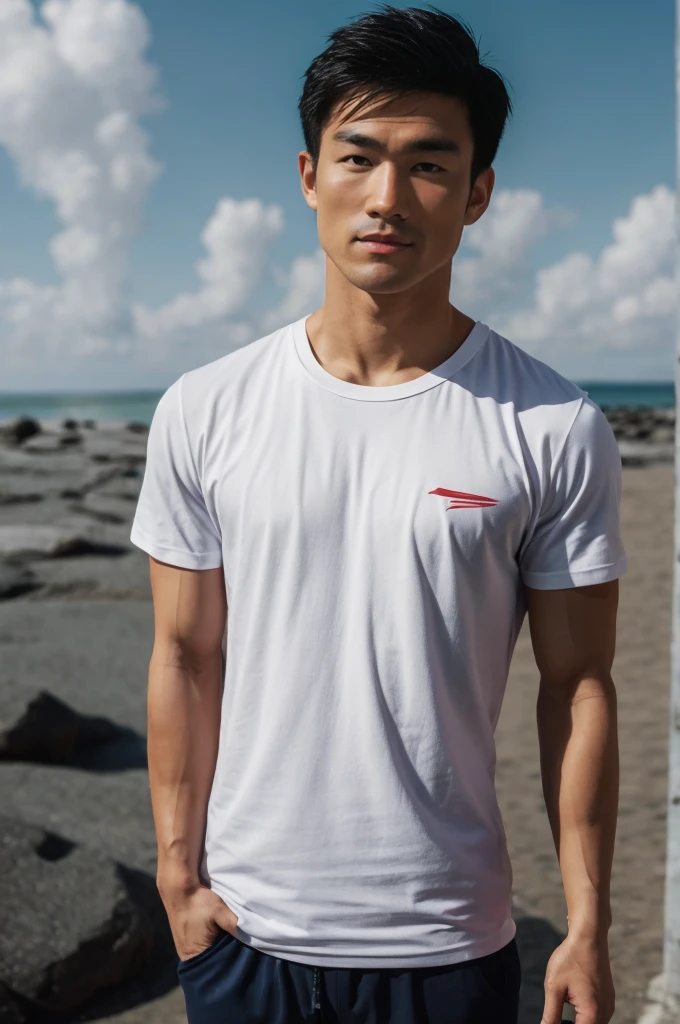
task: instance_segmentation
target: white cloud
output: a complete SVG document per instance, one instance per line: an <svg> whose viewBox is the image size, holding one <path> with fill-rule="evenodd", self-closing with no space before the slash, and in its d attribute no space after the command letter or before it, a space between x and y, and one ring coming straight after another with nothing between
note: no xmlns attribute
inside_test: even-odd
<svg viewBox="0 0 680 1024"><path fill-rule="evenodd" d="M278 327L294 321L312 311L322 303L324 295L325 273L325 253L319 246L311 256L301 256L294 259L288 272L282 276L281 282L286 288L286 292L282 300L277 306L263 314L260 320L262 330L267 333L274 331Z"/></svg>
<svg viewBox="0 0 680 1024"><path fill-rule="evenodd" d="M125 330L127 315L124 300L127 245L138 227L139 216L149 188L161 168L148 152L148 139L138 123L141 115L160 108L160 100L154 95L155 71L143 58L150 36L141 10L126 0L49 0L39 9L44 23L40 23L29 0L2 0L0 7L0 143L10 152L22 185L53 201L61 229L48 244L60 281L58 286L43 286L21 279L0 283L0 316L9 324L9 363L34 362L51 351L65 357L111 350Z"/></svg>
<svg viewBox="0 0 680 1024"><path fill-rule="evenodd" d="M153 310L141 304L133 307L134 324L141 337L166 343L178 336L224 320L243 306L259 281L266 261L268 246L283 228L283 211L276 205L264 206L259 199L249 199L238 202L229 198L222 198L204 228L201 237L207 256L196 263L196 272L203 285L197 292L180 294L159 309Z"/></svg>
<svg viewBox="0 0 680 1024"><path fill-rule="evenodd" d="M477 251L479 255L467 258L458 253L452 264L451 289L451 301L458 306L474 303L504 292L511 292L526 271L526 257L531 247L552 228L566 222L570 215L566 210L546 210L541 193L526 189L503 189L493 193L488 209L476 223L465 228L462 244Z"/></svg>
<svg viewBox="0 0 680 1024"><path fill-rule="evenodd" d="M574 252L537 273L533 306L511 313L497 321L497 330L529 348L540 351L549 346L550 351L577 347L588 350L629 348L641 343L646 331L652 331L656 345L669 343L677 298L673 272L675 241L674 213L675 195L666 185L657 185L650 193L638 196L632 201L628 214L615 220L612 229L613 240L595 260L588 253Z"/></svg>
<svg viewBox="0 0 680 1024"><path fill-rule="evenodd" d="M0 0L0 144L9 152L22 185L51 200L61 229L49 240L49 251L60 281L57 285L42 285L22 277L0 283L0 320L6 369L20 371L47 361L74 365L79 356L130 354L154 364L177 342L189 338L210 359L216 351L237 347L256 336L259 325L247 320L229 321L244 306L260 279L271 242L283 229L283 212L278 205L265 206L259 199L220 199L201 234L205 255L194 267L200 284L196 291L181 293L157 309L127 301L127 249L137 230L149 187L163 168L149 153L148 137L140 125L140 116L163 108L155 92L156 73L145 57L151 35L141 9L129 0L45 0L40 9L40 20L29 0Z"/></svg>

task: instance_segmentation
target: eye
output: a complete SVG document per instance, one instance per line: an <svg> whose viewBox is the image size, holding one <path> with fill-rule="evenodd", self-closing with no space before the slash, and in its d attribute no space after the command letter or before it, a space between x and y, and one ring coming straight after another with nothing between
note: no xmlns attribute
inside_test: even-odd
<svg viewBox="0 0 680 1024"><path fill-rule="evenodd" d="M414 166L426 169L426 173L436 172L442 172L446 169L432 162L420 162ZM370 166L370 162L367 157L359 154L351 154L340 159L340 162L357 161L366 161ZM366 166L366 164L354 164L354 166Z"/></svg>

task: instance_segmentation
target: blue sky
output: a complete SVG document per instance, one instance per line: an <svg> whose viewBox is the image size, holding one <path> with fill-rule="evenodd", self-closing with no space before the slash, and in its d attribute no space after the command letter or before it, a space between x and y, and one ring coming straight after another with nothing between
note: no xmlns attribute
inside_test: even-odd
<svg viewBox="0 0 680 1024"><path fill-rule="evenodd" d="M310 260L318 247L315 221L300 192L296 155L303 146L296 108L304 71L332 30L373 6L336 0L256 0L244 5L205 0L59 0L59 16L28 26L29 0L7 0L15 15L14 28L26 45L24 96L36 100L35 72L43 60L58 84L37 95L44 114L30 113L20 132L11 116L17 108L17 49L0 51L0 299L5 281L5 305L0 304L0 352L9 356L0 388L165 386L180 373L266 332L277 314L296 318L318 306L313 280L298 302L287 300L296 259ZM575 379L665 379L673 373L673 321L669 308L669 206L675 183L674 2L667 0L548 3L537 0L461 0L436 6L469 22L486 60L506 76L515 109L496 161L496 193L508 193L475 245L463 245L453 262L476 259L476 288L452 292L452 301ZM157 71L156 85L144 81L129 103L157 172L137 188L134 210L117 214L126 225L124 241L87 276L74 279L73 259L54 260L49 241L73 224L101 224L97 212L73 213L74 203L44 169L51 152L39 135L80 103L89 117L89 93L114 72L104 30L109 16L116 17L121 49L145 21L150 38L126 74L135 82L151 64ZM191 327L177 321L176 296L201 290L194 264L207 256L200 237L222 198L259 201L257 217L268 217L270 242L251 271L258 284L216 316L196 299ZM104 296L97 312L79 307L62 322L55 303L69 274L73 289ZM102 47L101 68L79 68L77 89L52 60L77 60L89 37ZM520 206L525 210L513 260L491 250ZM584 297L575 320L570 298L597 276L599 291ZM136 305L150 312L144 330L132 326L130 309ZM605 257L616 219L622 220L618 249ZM13 106L2 102L3 72L15 90ZM17 292L29 292L30 308L16 314ZM224 211L223 230L235 246L239 237ZM162 97L151 112L139 91ZM544 269L542 300L536 299L537 275ZM16 279L31 281L30 287L7 287Z"/></svg>

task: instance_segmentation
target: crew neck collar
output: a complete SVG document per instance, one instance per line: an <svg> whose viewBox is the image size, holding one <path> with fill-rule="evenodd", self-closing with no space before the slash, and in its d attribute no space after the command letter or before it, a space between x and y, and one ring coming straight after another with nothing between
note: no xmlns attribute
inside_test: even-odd
<svg viewBox="0 0 680 1024"><path fill-rule="evenodd" d="M309 340L306 329L308 314L292 324L293 338L297 354L304 368L317 384L338 395L356 400L371 401L387 401L404 398L424 392L453 377L479 349L488 336L489 327L480 321L476 321L469 335L454 353L438 366L411 380L397 384L382 386L362 385L340 379L329 373L317 360Z"/></svg>

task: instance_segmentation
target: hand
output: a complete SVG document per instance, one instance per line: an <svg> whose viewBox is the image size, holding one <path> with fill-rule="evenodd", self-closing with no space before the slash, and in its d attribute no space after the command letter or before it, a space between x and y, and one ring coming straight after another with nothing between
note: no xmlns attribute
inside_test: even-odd
<svg viewBox="0 0 680 1024"><path fill-rule="evenodd" d="M566 1001L574 1006L576 1011L576 1024L607 1024L612 1018L615 1006L615 993L606 938L585 938L576 934L569 935L553 953L548 963L545 978L545 1002L541 1024L561 1024L563 1005Z"/></svg>
<svg viewBox="0 0 680 1024"><path fill-rule="evenodd" d="M201 953L220 937L220 929L235 934L238 918L218 895L207 887L198 884L189 888L159 888L163 902L167 912L175 946L180 960L186 960Z"/></svg>

